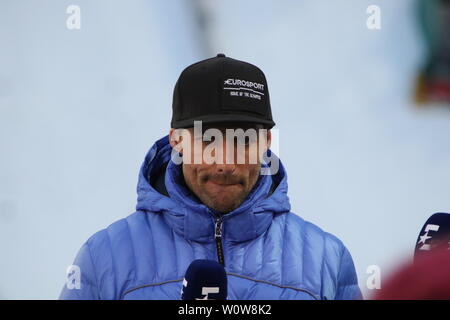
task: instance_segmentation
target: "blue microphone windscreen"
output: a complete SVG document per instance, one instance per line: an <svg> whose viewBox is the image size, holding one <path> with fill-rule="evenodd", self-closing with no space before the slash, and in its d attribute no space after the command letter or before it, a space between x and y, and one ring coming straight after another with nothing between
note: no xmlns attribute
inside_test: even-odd
<svg viewBox="0 0 450 320"><path fill-rule="evenodd" d="M227 297L227 276L224 267L216 261L210 260L194 260L189 266L186 272L182 292L182 300L194 300L198 299L213 300L225 300Z"/></svg>

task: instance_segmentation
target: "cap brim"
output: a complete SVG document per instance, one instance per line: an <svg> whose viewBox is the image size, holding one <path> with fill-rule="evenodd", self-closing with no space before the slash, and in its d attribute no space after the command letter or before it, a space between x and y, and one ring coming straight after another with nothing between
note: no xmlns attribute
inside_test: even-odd
<svg viewBox="0 0 450 320"><path fill-rule="evenodd" d="M217 114L211 115L202 116L186 119L181 120L171 124L172 128L188 128L194 126L194 121L202 121L202 124L217 124L224 123L261 124L268 128L272 128L275 124L272 120L262 119L255 116L235 114Z"/></svg>

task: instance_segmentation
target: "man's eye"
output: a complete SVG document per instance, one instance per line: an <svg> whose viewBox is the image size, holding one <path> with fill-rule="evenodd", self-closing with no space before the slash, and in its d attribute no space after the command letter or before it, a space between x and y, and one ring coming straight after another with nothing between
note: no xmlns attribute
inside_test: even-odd
<svg viewBox="0 0 450 320"><path fill-rule="evenodd" d="M216 139L217 138L213 135L203 135L205 136L201 139L205 142L214 142Z"/></svg>
<svg viewBox="0 0 450 320"><path fill-rule="evenodd" d="M249 145L252 141L251 137L245 136L242 138L235 137L235 141L236 145Z"/></svg>

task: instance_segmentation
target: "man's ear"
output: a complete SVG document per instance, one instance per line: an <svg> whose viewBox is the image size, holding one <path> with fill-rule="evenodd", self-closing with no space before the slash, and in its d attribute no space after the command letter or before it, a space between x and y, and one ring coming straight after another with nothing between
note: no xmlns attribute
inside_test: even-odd
<svg viewBox="0 0 450 320"><path fill-rule="evenodd" d="M271 145L272 137L271 133L271 129L270 128L267 132L267 149L270 149Z"/></svg>
<svg viewBox="0 0 450 320"><path fill-rule="evenodd" d="M269 128L268 130L265 129L261 132L257 135L261 135L263 131L266 134L262 136L259 136L259 140L258 147L262 149L259 150L260 154L260 156L264 155L271 146L272 136L271 131Z"/></svg>
<svg viewBox="0 0 450 320"><path fill-rule="evenodd" d="M181 153L182 153L182 141L183 137L181 131L185 129L179 129L171 128L169 132L169 142L172 147L176 152Z"/></svg>
<svg viewBox="0 0 450 320"><path fill-rule="evenodd" d="M174 138L174 134L175 130L174 128L171 128L169 132L169 142L173 149L175 147L177 143Z"/></svg>

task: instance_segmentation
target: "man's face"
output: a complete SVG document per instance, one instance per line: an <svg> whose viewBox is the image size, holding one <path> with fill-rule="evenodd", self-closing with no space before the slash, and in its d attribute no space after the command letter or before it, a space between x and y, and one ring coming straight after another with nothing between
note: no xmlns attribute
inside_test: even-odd
<svg viewBox="0 0 450 320"><path fill-rule="evenodd" d="M184 148L171 139L174 137L174 128L170 132L170 144L185 156L186 151L190 153L190 159L194 159L197 152L197 159L201 159L200 163L197 161L183 161L182 169L185 181L190 190L208 207L222 213L230 212L240 206L250 192L257 181L260 173L261 164L260 159L260 155L265 152L270 145L271 134L269 130L262 140L258 135L256 138L246 138L241 135L241 138L235 138L232 148L226 141L226 129L231 127L215 126L214 128L221 131L224 139L214 146L220 146L221 150L217 148L211 151L212 142L217 142L215 138L210 141L203 141L202 136L195 136L192 128L187 129L192 147L189 149ZM204 160L208 155L212 156L215 160ZM253 159L251 155L252 151L258 153ZM197 139L198 148L193 147ZM258 134L258 129L254 131ZM217 159L222 159L222 161L217 161ZM244 131L248 128L243 128Z"/></svg>

